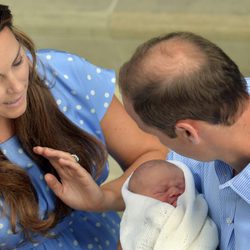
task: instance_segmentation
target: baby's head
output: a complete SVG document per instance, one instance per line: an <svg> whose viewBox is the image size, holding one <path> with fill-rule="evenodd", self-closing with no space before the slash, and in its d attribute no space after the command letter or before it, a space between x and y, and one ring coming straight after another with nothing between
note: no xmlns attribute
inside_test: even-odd
<svg viewBox="0 0 250 250"><path fill-rule="evenodd" d="M131 177L129 182L128 189L132 192L150 197L170 204L176 207L177 198L183 193L185 189L185 180L183 171L175 165L169 162L162 160L152 160L144 163L135 170Z"/></svg>

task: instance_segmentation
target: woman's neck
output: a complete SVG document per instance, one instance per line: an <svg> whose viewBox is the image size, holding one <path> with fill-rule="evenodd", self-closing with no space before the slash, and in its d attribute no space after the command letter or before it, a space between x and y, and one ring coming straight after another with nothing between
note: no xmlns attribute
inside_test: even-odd
<svg viewBox="0 0 250 250"><path fill-rule="evenodd" d="M15 132L14 131L14 123L12 119L5 119L1 120L0 118L0 131L1 129L0 138L0 143L1 143L7 140L13 136Z"/></svg>

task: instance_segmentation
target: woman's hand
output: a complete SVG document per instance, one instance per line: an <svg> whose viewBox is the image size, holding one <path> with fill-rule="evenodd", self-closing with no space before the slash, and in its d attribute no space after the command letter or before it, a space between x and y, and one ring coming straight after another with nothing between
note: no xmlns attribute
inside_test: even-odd
<svg viewBox="0 0 250 250"><path fill-rule="evenodd" d="M70 154L62 151L44 147L37 146L33 148L34 152L48 159L57 172L60 177L60 181L53 175L49 173L45 175L45 179L48 185L59 198L66 204L74 209L80 210L91 211L102 211L106 209L101 206L103 206L105 197L103 191L95 182L89 173L80 165L76 161L74 157Z"/></svg>

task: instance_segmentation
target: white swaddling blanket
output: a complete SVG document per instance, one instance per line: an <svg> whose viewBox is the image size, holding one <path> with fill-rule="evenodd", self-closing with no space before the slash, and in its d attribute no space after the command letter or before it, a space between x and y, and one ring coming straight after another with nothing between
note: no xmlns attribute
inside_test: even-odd
<svg viewBox="0 0 250 250"><path fill-rule="evenodd" d="M185 192L178 198L176 207L164 202L148 197L130 192L128 188L129 177L122 187L122 193L126 206L125 210L122 217L120 231L120 239L123 250L198 250L215 250L218 244L218 234L216 226L212 220L207 215L208 211L208 207L206 202L202 195L196 192L192 173L186 165L177 161L169 161L182 169L185 177Z"/></svg>

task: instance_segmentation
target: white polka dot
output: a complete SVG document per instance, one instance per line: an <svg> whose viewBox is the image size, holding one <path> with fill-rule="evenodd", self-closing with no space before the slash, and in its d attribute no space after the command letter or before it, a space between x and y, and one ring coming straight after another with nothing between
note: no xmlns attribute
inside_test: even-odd
<svg viewBox="0 0 250 250"><path fill-rule="evenodd" d="M73 243L74 246L78 246L78 244L79 244L77 240L74 240Z"/></svg>
<svg viewBox="0 0 250 250"><path fill-rule="evenodd" d="M63 76L65 79L69 79L68 75L64 74Z"/></svg>
<svg viewBox="0 0 250 250"><path fill-rule="evenodd" d="M102 217L106 218L104 217L106 217L106 213L102 213Z"/></svg>
<svg viewBox="0 0 250 250"><path fill-rule="evenodd" d="M49 192L50 190L50 189L47 185L46 187L46 191Z"/></svg>
<svg viewBox="0 0 250 250"><path fill-rule="evenodd" d="M5 149L3 149L2 152L5 156L7 154L7 150Z"/></svg>
<svg viewBox="0 0 250 250"><path fill-rule="evenodd" d="M9 234L9 235L14 233L9 229L8 228L7 234Z"/></svg>
<svg viewBox="0 0 250 250"><path fill-rule="evenodd" d="M97 74L101 73L101 69L100 68L96 68L96 73L99 73Z"/></svg>
<svg viewBox="0 0 250 250"><path fill-rule="evenodd" d="M101 223L98 222L94 225L97 227L101 227Z"/></svg>
<svg viewBox="0 0 250 250"><path fill-rule="evenodd" d="M73 58L72 57L68 57L67 60L71 62L72 60L73 62Z"/></svg>
<svg viewBox="0 0 250 250"><path fill-rule="evenodd" d="M93 107L90 111L93 115L96 111Z"/></svg>
<svg viewBox="0 0 250 250"><path fill-rule="evenodd" d="M88 74L87 77L88 80L92 80L92 76Z"/></svg>
<svg viewBox="0 0 250 250"><path fill-rule="evenodd" d="M57 76L59 74L55 71L54 70L52 74L55 76Z"/></svg>
<svg viewBox="0 0 250 250"><path fill-rule="evenodd" d="M112 83L115 83L116 81L115 77L114 79L113 77L111 80Z"/></svg>
<svg viewBox="0 0 250 250"><path fill-rule="evenodd" d="M6 243L1 243L0 246L2 247L6 246Z"/></svg>
<svg viewBox="0 0 250 250"><path fill-rule="evenodd" d="M39 243L34 243L33 246L35 247L39 245Z"/></svg>
<svg viewBox="0 0 250 250"><path fill-rule="evenodd" d="M99 242L99 239L96 237L93 239L97 242Z"/></svg>
<svg viewBox="0 0 250 250"><path fill-rule="evenodd" d="M4 226L4 224L0 223L0 228L1 230Z"/></svg>
<svg viewBox="0 0 250 250"><path fill-rule="evenodd" d="M71 90L71 94L74 95L78 94L77 93L76 90Z"/></svg>
<svg viewBox="0 0 250 250"><path fill-rule="evenodd" d="M57 105L59 105L63 102L62 101L61 99L57 99L56 101Z"/></svg>
<svg viewBox="0 0 250 250"><path fill-rule="evenodd" d="M64 111L62 112L66 112L67 110L67 106L64 106L62 110Z"/></svg>
<svg viewBox="0 0 250 250"><path fill-rule="evenodd" d="M45 80L45 85L48 86L49 86L49 82Z"/></svg>
<svg viewBox="0 0 250 250"><path fill-rule="evenodd" d="M51 60L52 56L48 54L47 56L46 54L46 59L49 60Z"/></svg>
<svg viewBox="0 0 250 250"><path fill-rule="evenodd" d="M44 178L42 174L41 174L39 178L41 179L39 180L43 180Z"/></svg>
<svg viewBox="0 0 250 250"><path fill-rule="evenodd" d="M105 109L106 108L109 106L109 103L105 102L104 105Z"/></svg>
<svg viewBox="0 0 250 250"><path fill-rule="evenodd" d="M90 99L89 95L87 95L85 96L86 100L89 100Z"/></svg>
<svg viewBox="0 0 250 250"><path fill-rule="evenodd" d="M82 125L85 123L83 122L85 121L81 120L78 122Z"/></svg>
<svg viewBox="0 0 250 250"><path fill-rule="evenodd" d="M101 134L101 131L100 130L96 130L96 134Z"/></svg>
<svg viewBox="0 0 250 250"><path fill-rule="evenodd" d="M58 244L59 247L62 247L63 245L60 241Z"/></svg>
<svg viewBox="0 0 250 250"><path fill-rule="evenodd" d="M23 154L23 149L19 148L18 151L19 154Z"/></svg>
<svg viewBox="0 0 250 250"><path fill-rule="evenodd" d="M89 249L93 249L93 245L92 244L88 244L87 248Z"/></svg>
<svg viewBox="0 0 250 250"><path fill-rule="evenodd" d="M105 242L108 247L110 245L110 241L108 240L105 241Z"/></svg>
<svg viewBox="0 0 250 250"><path fill-rule="evenodd" d="M110 94L107 92L104 94L105 98L109 98Z"/></svg>
<svg viewBox="0 0 250 250"><path fill-rule="evenodd" d="M29 168L30 168L34 165L32 163L28 163L27 166Z"/></svg>
<svg viewBox="0 0 250 250"><path fill-rule="evenodd" d="M91 90L90 93L93 97L96 93L95 90Z"/></svg>
<svg viewBox="0 0 250 250"><path fill-rule="evenodd" d="M80 105L76 105L76 109L79 110L83 109L82 108L82 106Z"/></svg>

